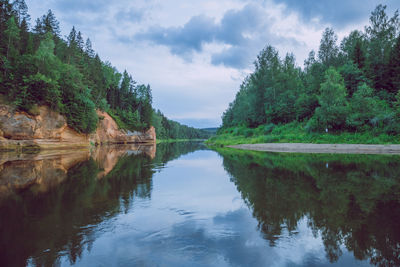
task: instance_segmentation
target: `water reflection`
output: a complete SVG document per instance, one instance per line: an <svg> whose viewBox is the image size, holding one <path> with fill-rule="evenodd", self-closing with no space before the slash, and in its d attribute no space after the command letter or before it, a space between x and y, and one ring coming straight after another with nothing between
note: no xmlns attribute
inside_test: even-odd
<svg viewBox="0 0 400 267"><path fill-rule="evenodd" d="M86 266L346 266L396 266L400 265L400 231L397 226L400 219L400 161L398 156L344 155L311 155L246 152L220 148L217 152L207 150L201 143L173 143L154 146L110 146L90 151L54 152L31 155L1 155L0 163L0 266L67 266L71 265Z"/></svg>
<svg viewBox="0 0 400 267"><path fill-rule="evenodd" d="M224 157L224 168L231 174L231 180L235 183L243 198L252 210L259 223L259 228L272 247L283 237L286 230L291 234L297 234L299 223L307 218L308 226L313 232L315 236L321 235L327 257L330 262L337 262L342 255L343 249L351 251L358 260L369 260L372 264L382 266L400 266L400 229L398 225L400 218L400 162L398 157L370 155L319 155L246 152L220 149L219 153Z"/></svg>
<svg viewBox="0 0 400 267"><path fill-rule="evenodd" d="M70 263L74 264L85 249L90 250L97 235L110 230L109 220L125 210L135 198L150 198L152 185L151 178L154 172L153 165L161 165L172 159L193 151L199 148L200 144L186 144L182 143L167 146L163 145L157 147L159 153L155 155L155 146L115 146L103 147L90 151L48 152L37 154L18 155L14 154L3 154L0 167L0 266L24 266L28 263L37 266L50 266L60 264L60 256L68 256Z"/></svg>

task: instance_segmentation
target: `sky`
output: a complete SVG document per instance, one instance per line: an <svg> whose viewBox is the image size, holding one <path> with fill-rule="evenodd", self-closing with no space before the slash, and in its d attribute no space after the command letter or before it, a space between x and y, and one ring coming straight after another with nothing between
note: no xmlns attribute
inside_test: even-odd
<svg viewBox="0 0 400 267"><path fill-rule="evenodd" d="M63 36L67 36L73 26L82 33L84 38L90 38L94 48L103 61L109 61L121 72L126 69L138 83L151 84L153 96L153 106L161 111L169 118L191 126L200 128L217 127L221 124L221 116L235 96L243 79L253 70L253 63L258 53L267 45L276 46L282 58L287 53L293 53L300 68L311 49L317 51L322 34L326 27L332 27L340 40L354 29L363 30L368 23L369 15L378 4L387 5L387 12L391 17L395 10L400 8L400 0L376 1L372 0L251 0L71 0L26 0L32 20L31 24L51 8L59 22Z"/></svg>

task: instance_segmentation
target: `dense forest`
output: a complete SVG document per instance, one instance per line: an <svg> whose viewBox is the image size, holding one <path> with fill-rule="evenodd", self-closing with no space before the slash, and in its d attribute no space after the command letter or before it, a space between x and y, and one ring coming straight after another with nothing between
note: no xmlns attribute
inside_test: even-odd
<svg viewBox="0 0 400 267"><path fill-rule="evenodd" d="M96 113L96 108L108 112L115 120L120 128L128 130L147 130L154 122L159 139L178 138L207 138L207 133L169 120L159 112L155 113L152 106L152 94L150 85L138 84L126 70L122 74L108 62L103 62L93 49L90 39L84 41L82 33L73 27L68 36L64 40L61 34L59 23L51 10L35 21L34 25L31 30L27 5L24 0L0 0L0 94L5 96L6 100L22 110L34 115L38 113L38 105L47 105L66 116L69 125L78 131L84 133L93 132L96 128L98 117Z"/></svg>
<svg viewBox="0 0 400 267"><path fill-rule="evenodd" d="M259 54L254 64L254 72L247 76L241 85L236 97L222 116L223 123L219 133L233 132L235 127L256 128L265 134L270 133L276 126L289 125L293 128L300 128L308 133L328 132L333 133L342 133L371 132L375 134L395 135L400 133L400 24L398 11L391 17L386 14L386 6L378 5L370 16L370 24L362 31L357 30L353 31L338 44L338 38L332 28L326 28L323 33L318 52L311 51L302 68L296 65L295 55L288 53L284 58L280 58L276 49L271 46L266 46Z"/></svg>

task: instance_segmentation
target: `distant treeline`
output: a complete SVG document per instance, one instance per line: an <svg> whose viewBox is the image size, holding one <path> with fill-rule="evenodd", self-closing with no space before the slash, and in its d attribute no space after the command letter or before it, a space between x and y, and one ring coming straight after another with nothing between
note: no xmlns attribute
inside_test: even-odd
<svg viewBox="0 0 400 267"><path fill-rule="evenodd" d="M152 124L155 127L158 140L159 139L206 139L213 135L209 132L202 129L199 129L183 125L175 121L171 120L166 117L159 110L153 113L153 117Z"/></svg>
<svg viewBox="0 0 400 267"><path fill-rule="evenodd" d="M222 128L237 126L243 126L254 128L264 125L269 129L279 124L300 123L310 132L328 131L333 132L357 132L373 131L392 135L400 133L400 24L398 10L390 18L386 13L386 6L378 5L370 17L370 25L366 26L364 31L353 30L338 46L336 33L330 28L326 28L321 39L318 53L311 51L304 63L304 69L296 66L294 54L288 54L281 60L275 47L267 46L260 52L254 64L256 69L244 80L236 97L222 116L223 123Z"/></svg>
<svg viewBox="0 0 400 267"><path fill-rule="evenodd" d="M90 39L84 40L81 33L73 27L66 39L61 38L59 23L51 10L36 20L31 31L30 26L30 18L25 0L0 0L0 93L6 96L8 101L15 105L20 109L35 115L38 111L38 105L47 105L65 115L70 126L83 133L90 133L96 129L98 118L95 109L107 111L117 122L120 128L131 130L144 130L150 127L153 120L152 93L149 85L138 84L126 70L122 74L108 62L103 62L93 49ZM187 129L175 122L174 127ZM171 134L164 137L174 138Z"/></svg>

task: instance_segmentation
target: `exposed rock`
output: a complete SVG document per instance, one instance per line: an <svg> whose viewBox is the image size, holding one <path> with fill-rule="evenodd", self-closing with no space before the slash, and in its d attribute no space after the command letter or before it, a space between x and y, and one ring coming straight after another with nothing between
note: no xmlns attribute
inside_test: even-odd
<svg viewBox="0 0 400 267"><path fill-rule="evenodd" d="M14 107L0 103L0 150L46 149L61 149L75 147L88 147L90 143L97 144L134 143L156 143L155 129L152 126L147 132L137 132L128 134L126 131L119 129L116 123L110 115L104 112L96 111L100 118L96 132L90 135L80 134L68 126L65 117L45 106L39 107L39 114L36 116L23 112L17 111Z"/></svg>
<svg viewBox="0 0 400 267"><path fill-rule="evenodd" d="M103 144L107 143L109 144L144 143L156 143L156 136L154 127L150 127L150 129L144 132L127 132L118 128L118 126L113 118L106 112L96 111L100 119L97 126L96 132L90 136L90 141L95 144Z"/></svg>

